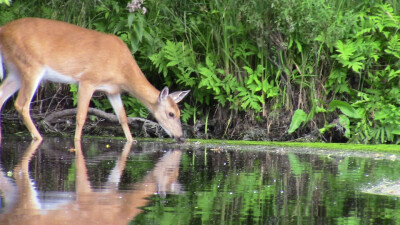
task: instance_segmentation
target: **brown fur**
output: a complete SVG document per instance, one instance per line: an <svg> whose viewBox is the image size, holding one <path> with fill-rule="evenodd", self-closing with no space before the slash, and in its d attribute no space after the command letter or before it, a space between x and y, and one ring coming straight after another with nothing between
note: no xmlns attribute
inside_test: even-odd
<svg viewBox="0 0 400 225"><path fill-rule="evenodd" d="M19 93L15 105L29 131L34 139L42 139L29 114L29 104L44 75L49 80L79 84L77 123L75 135L75 140L80 140L82 131L91 97L94 91L98 90L106 92L120 121L126 137L129 142L133 139L127 123L126 115L120 97L121 91L127 91L140 100L154 115L157 120L167 131L172 136L178 139L182 139L182 131L179 118L170 118L162 115L171 112L180 115L177 104L183 97L176 101L168 100L168 104L158 101L160 93L145 77L125 44L116 36L102 33L66 23L58 21L35 18L23 18L9 23L0 28L0 49L6 64L12 72L3 82L0 88L0 108L9 97L19 89ZM181 92L185 96L188 92Z"/></svg>

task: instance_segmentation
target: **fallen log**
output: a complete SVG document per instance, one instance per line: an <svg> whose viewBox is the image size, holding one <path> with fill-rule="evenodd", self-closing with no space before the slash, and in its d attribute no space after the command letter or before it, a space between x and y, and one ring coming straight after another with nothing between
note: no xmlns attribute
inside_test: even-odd
<svg viewBox="0 0 400 225"><path fill-rule="evenodd" d="M41 123L43 127L47 132L65 134L65 129L74 127L74 123L70 117L76 116L77 111L77 107L72 109L67 109L59 111L53 112L45 116ZM133 127L140 127L145 136L153 136L155 135L160 137L165 135L161 126L156 122L147 119L136 117L128 117L128 124ZM108 113L98 109L94 108L88 108L88 117L91 115L98 117L97 122L91 121L92 122L87 121L84 129L90 129L97 126L97 123L105 121L111 123L119 123L118 117L112 113ZM60 125L63 124L64 123L67 125Z"/></svg>

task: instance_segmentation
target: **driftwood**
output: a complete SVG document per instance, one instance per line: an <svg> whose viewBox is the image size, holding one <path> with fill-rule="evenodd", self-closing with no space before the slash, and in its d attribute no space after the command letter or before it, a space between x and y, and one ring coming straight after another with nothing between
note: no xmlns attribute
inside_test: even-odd
<svg viewBox="0 0 400 225"><path fill-rule="evenodd" d="M67 109L60 111L54 112L48 115L44 118L44 121L49 124L57 122L57 119L62 118L66 116L72 116L76 115L77 111L77 107L72 109ZM112 113L107 113L101 110L94 108L89 108L88 110L88 114L94 115L98 117L102 118L110 122L116 123L120 123L116 115ZM158 124L154 122L143 118L135 117L128 117L128 124L132 124L138 121L145 122L143 123Z"/></svg>
<svg viewBox="0 0 400 225"><path fill-rule="evenodd" d="M42 124L45 129L49 132L61 133L61 134L65 133L56 125L60 123L65 123L70 125L75 127L75 124L71 124L71 120L65 117L75 116L77 112L77 107L72 109L67 109L60 111L54 112L49 114L42 120ZM161 126L157 123L143 118L135 117L128 117L128 125L133 126L139 127L142 123L142 130L146 136L150 135L147 133L151 130L155 131L149 133L156 133L157 136L162 136L162 130ZM96 116L101 119L97 122L106 121L112 123L119 123L118 117L112 113L108 113L98 109L92 108L88 108L88 115L92 115ZM95 127L97 123L91 125L87 124L86 127Z"/></svg>

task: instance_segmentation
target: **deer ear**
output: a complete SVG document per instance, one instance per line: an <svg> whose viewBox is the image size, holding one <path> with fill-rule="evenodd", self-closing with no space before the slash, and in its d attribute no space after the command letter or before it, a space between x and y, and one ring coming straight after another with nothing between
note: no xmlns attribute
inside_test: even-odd
<svg viewBox="0 0 400 225"><path fill-rule="evenodd" d="M174 92L169 95L174 101L176 103L178 103L191 91L189 90L185 91L180 91Z"/></svg>
<svg viewBox="0 0 400 225"><path fill-rule="evenodd" d="M169 95L169 91L168 87L164 87L162 91L160 93L158 100L159 103L167 99L168 95Z"/></svg>

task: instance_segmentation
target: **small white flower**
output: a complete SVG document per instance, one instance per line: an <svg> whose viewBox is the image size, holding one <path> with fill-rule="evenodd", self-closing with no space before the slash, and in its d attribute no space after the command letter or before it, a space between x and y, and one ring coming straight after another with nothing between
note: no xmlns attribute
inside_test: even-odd
<svg viewBox="0 0 400 225"><path fill-rule="evenodd" d="M144 2L144 0L133 0L129 3L128 3L127 7L129 11L130 12L132 13L139 10L142 10L142 13L145 14L146 14L147 10L148 9L142 6Z"/></svg>

